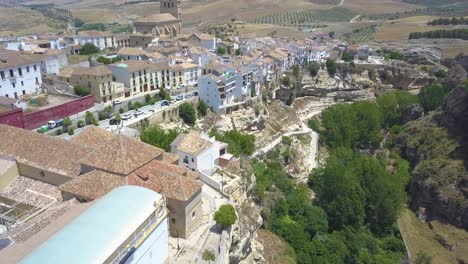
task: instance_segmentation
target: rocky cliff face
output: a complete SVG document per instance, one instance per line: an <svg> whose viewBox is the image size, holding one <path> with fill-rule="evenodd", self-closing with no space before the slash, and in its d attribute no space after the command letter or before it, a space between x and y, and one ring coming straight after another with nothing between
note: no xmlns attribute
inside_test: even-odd
<svg viewBox="0 0 468 264"><path fill-rule="evenodd" d="M309 96L322 97L331 97L338 101L347 101L373 99L375 95L393 89L413 90L418 89L434 81L434 78L425 73L423 73L414 69L406 63L397 63L390 65L357 65L353 67L346 64L341 64L336 75L332 77L324 70L320 71L317 77L305 76L301 84L293 88L287 87L281 87L276 93L276 98L284 102L290 101L293 98Z"/></svg>
<svg viewBox="0 0 468 264"><path fill-rule="evenodd" d="M435 218L463 228L468 230L468 173L467 169L468 159L468 88L457 88L445 100L441 110L423 118L406 124L402 132L395 142L400 148L403 154L413 165L412 178L409 189L411 208L416 211L421 208L425 208L429 219Z"/></svg>

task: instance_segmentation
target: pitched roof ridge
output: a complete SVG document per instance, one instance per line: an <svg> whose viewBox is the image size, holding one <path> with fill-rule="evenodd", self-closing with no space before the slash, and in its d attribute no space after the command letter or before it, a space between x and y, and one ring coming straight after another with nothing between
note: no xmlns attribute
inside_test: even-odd
<svg viewBox="0 0 468 264"><path fill-rule="evenodd" d="M123 161L124 171L126 173L128 173L127 168L127 160L125 159L126 157L126 151L124 147L123 146L123 142L122 135L120 135L118 136L120 149L121 150L119 156L120 154Z"/></svg>
<svg viewBox="0 0 468 264"><path fill-rule="evenodd" d="M185 190L182 178L180 177L184 177L183 176L179 174L177 175L178 179L180 188L184 199L186 199L186 195L187 197Z"/></svg>

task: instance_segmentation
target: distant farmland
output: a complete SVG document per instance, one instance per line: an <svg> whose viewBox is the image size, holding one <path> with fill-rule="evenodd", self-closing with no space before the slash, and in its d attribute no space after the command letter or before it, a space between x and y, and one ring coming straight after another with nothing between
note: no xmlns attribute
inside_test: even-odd
<svg viewBox="0 0 468 264"><path fill-rule="evenodd" d="M255 18L250 21L251 23L264 24L269 24L285 26L297 26L306 24L319 23L348 22L358 14L348 9L341 7L337 7L332 9L324 10L316 10L296 11L292 11L280 13L274 13L262 16Z"/></svg>

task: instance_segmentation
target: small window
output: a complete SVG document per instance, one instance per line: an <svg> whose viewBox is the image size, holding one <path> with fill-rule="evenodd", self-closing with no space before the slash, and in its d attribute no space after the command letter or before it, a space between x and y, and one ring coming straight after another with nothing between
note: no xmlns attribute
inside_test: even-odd
<svg viewBox="0 0 468 264"><path fill-rule="evenodd" d="M37 71L37 67L38 66L34 65L33 66L34 71Z"/></svg>
<svg viewBox="0 0 468 264"><path fill-rule="evenodd" d="M192 156L192 162L194 162L194 158Z"/></svg>
<svg viewBox="0 0 468 264"><path fill-rule="evenodd" d="M26 66L26 70L28 74L30 71L30 70L29 66Z"/></svg>
<svg viewBox="0 0 468 264"><path fill-rule="evenodd" d="M192 219L196 217L196 211L193 211L192 214Z"/></svg>
<svg viewBox="0 0 468 264"><path fill-rule="evenodd" d="M24 86L24 82L22 80L21 82L21 86Z"/></svg>
<svg viewBox="0 0 468 264"><path fill-rule="evenodd" d="M173 224L177 223L176 222L176 219L175 218L171 218L172 225Z"/></svg>

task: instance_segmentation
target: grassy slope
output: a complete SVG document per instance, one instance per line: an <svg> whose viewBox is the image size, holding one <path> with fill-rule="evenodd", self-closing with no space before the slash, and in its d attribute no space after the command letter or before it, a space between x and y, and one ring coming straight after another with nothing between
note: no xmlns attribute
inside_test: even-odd
<svg viewBox="0 0 468 264"><path fill-rule="evenodd" d="M440 263L457 263L457 257L466 260L468 259L468 233L465 231L449 225L445 225L438 222L433 222L434 230L436 232L443 235L449 243L458 244L457 248L453 251L450 251L444 248L435 238L434 232L425 224L419 221L414 213L410 209L405 209L398 220L401 232L407 244L410 256L413 262L416 258L418 252L423 252L433 257L431 262L435 264Z"/></svg>
<svg viewBox="0 0 468 264"><path fill-rule="evenodd" d="M264 257L267 264L291 264L295 263L294 259L290 255L290 253L293 249L280 237L265 229L260 229L258 232L258 240L263 244L264 248Z"/></svg>

